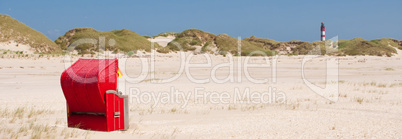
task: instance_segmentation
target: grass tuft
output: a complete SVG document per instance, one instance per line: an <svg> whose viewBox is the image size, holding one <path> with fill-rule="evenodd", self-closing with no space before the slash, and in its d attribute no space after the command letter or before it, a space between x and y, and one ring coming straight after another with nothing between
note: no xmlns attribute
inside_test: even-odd
<svg viewBox="0 0 402 139"><path fill-rule="evenodd" d="M358 102L359 104L363 104L361 103L365 100L362 98L358 97L354 99L357 101L355 102Z"/></svg>
<svg viewBox="0 0 402 139"><path fill-rule="evenodd" d="M384 70L389 71L394 71L396 69L391 68L387 68Z"/></svg>

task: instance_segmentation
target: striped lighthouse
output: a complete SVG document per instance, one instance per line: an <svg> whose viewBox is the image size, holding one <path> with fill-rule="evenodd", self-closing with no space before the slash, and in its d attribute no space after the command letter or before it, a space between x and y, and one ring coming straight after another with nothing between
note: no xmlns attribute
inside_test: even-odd
<svg viewBox="0 0 402 139"><path fill-rule="evenodd" d="M324 22L322 22L321 25L321 41L325 41L325 29Z"/></svg>

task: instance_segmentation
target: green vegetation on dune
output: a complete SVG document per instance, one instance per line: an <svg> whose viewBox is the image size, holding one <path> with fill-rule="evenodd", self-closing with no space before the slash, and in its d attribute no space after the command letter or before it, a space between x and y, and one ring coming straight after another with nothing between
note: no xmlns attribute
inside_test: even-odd
<svg viewBox="0 0 402 139"><path fill-rule="evenodd" d="M53 42L41 33L12 18L9 16L0 14L0 42L9 42L14 41L20 44L26 44L31 46L34 51L41 53L49 53L60 52L69 48L74 48L80 54L84 54L98 52L100 44L105 44L105 50L117 52L121 51L131 55L137 50L151 51L151 42L147 40L151 36L142 36L132 31L126 29L109 31L100 31L90 28L78 28L70 30ZM241 51L240 55L274 55L278 54L285 55L305 55L309 54L334 55L360 55L391 56L397 52L395 48L402 49L402 41L387 38L377 39L369 41L361 38L357 38L350 40L340 40L337 50L329 53L325 50L329 50L325 44L332 43L331 41L317 41L312 43L299 41L278 42L274 40L255 37L251 36L240 41L241 47ZM234 55L239 55L238 46L239 40L225 34L216 35L196 29L189 29L180 33L170 32L161 33L152 37L164 36L162 37L172 36L176 37L172 42L168 43L168 47L162 47L155 43L153 45L159 53L165 53L182 50L187 51L199 51L203 53L207 52L212 53L216 53L224 55L230 53ZM93 43L82 43L76 46L71 45L82 40L86 40ZM103 37L105 40L98 40Z"/></svg>
<svg viewBox="0 0 402 139"><path fill-rule="evenodd" d="M14 19L7 15L1 15L0 13L0 42L7 42L14 41L21 44L26 44L31 46L31 47L35 52L44 53L60 52L60 48L52 41L43 34L18 21Z"/></svg>
<svg viewBox="0 0 402 139"><path fill-rule="evenodd" d="M253 36L240 40L241 48L241 53L238 52L238 46L239 40L228 35L224 34L217 35L196 29L189 29L179 33L170 32L162 33L152 37L165 36L163 37L172 36L176 37L173 41L168 43L167 47L162 47L155 43L154 46L157 52L164 53L179 51L194 51L198 53L205 53L205 52L225 55L228 53L245 56L250 55L267 55L269 56L278 54L283 55L360 55L391 56L397 52L394 48L402 49L402 42L394 39L379 39L368 41L361 38L357 38L350 40L344 40L338 41L339 47L332 46L327 46L324 44L334 44L334 42L329 40L325 41L307 42L295 40L284 42L280 42L269 39L260 38ZM131 51L141 50L150 51L151 49L151 42L147 40L151 36L142 36L136 33L126 29L102 32L91 28L77 28L69 31L63 36L59 37L55 42L64 50L74 42L80 39L94 39L98 42L99 37L105 37L106 50L130 52ZM99 50L98 45L89 44L85 44L74 48L81 54L92 53ZM114 45L109 45L108 41L113 38L115 41Z"/></svg>
<svg viewBox="0 0 402 139"><path fill-rule="evenodd" d="M280 42L274 41L276 40L266 39L260 38L253 36L249 37L244 39L244 40L251 43L252 44L262 48L269 49L273 49L272 47L279 43Z"/></svg>
<svg viewBox="0 0 402 139"><path fill-rule="evenodd" d="M291 54L298 55L305 55L309 54L309 52L313 50L313 49L318 46L316 46L311 43L305 42L300 42L296 47L291 49L293 53Z"/></svg>
<svg viewBox="0 0 402 139"><path fill-rule="evenodd" d="M193 46L202 46L206 44L208 42L213 42L216 36L216 35L199 30L195 29L190 29L186 30L181 33L177 34L176 38L174 39L172 43L169 43L167 47L171 50L175 51L179 51L181 46L181 48L184 51L191 51L197 49Z"/></svg>
<svg viewBox="0 0 402 139"><path fill-rule="evenodd" d="M147 35L143 35L143 37L148 39L149 38L153 38Z"/></svg>
<svg viewBox="0 0 402 139"><path fill-rule="evenodd" d="M161 33L157 35L153 36L153 38L161 36L164 37L172 36L176 36L180 33L172 32L163 32L165 33Z"/></svg>
<svg viewBox="0 0 402 139"><path fill-rule="evenodd" d="M77 28L69 31L64 35L55 40L55 43L59 45L64 51L73 44L73 42L77 41L81 39L93 39L98 40L95 42L100 42L99 38L103 38L104 36L105 42L105 50L114 51L121 51L126 52L140 50L144 50L148 52L151 51L151 42L146 39L145 37L138 34L132 31L126 29L110 31L98 31L94 29L90 28ZM90 43L86 43L75 47L74 49L78 51L80 55L81 54L85 54L99 51L99 43L95 45ZM157 43L153 43L155 48L161 48Z"/></svg>
<svg viewBox="0 0 402 139"><path fill-rule="evenodd" d="M371 42L375 43L382 46L388 46L395 47L402 50L402 41L399 41L395 39L385 38L381 38L383 39L379 39L371 40Z"/></svg>
<svg viewBox="0 0 402 139"><path fill-rule="evenodd" d="M225 34L218 35L215 40L216 42L216 46L218 47L221 54L226 54L226 52L228 52L232 54L238 55L238 46L239 40L235 38L229 36ZM275 51L271 51L270 49L266 48L260 47L249 42L244 40L242 40L240 41L241 45L241 55L244 56L252 55L257 56L266 55L271 56L276 54Z"/></svg>
<svg viewBox="0 0 402 139"><path fill-rule="evenodd" d="M360 55L391 56L397 51L393 48L402 48L400 41L393 39L380 39L369 41L359 38L343 41L339 41L339 49L331 48L336 46L326 46L325 43L335 43L329 40L325 41L307 42L295 40L284 42L278 42L274 40L260 38L253 36L240 40L242 46L241 51L241 55L245 56L246 55L263 55L264 52L267 55L283 54L288 55L307 55L311 54L316 55ZM228 53L238 55L238 39L229 36L225 34L216 35L195 29L190 29L176 35L176 39L167 45L169 46L163 49L163 52L174 51L179 51L179 46L185 51L192 51L196 49L196 46L202 46L201 52L211 52L210 47L217 47L217 53L224 55Z"/></svg>
<svg viewBox="0 0 402 139"><path fill-rule="evenodd" d="M201 52L213 52L210 50L214 47L216 47L218 53L225 55L229 53L236 55L238 54L238 39L229 36L225 34L216 35L211 33L206 32L196 29L190 29L182 32L177 35L175 40L168 44L167 48L173 51L179 51L181 46L183 51L191 51L196 49L195 46L201 46ZM274 55L275 53L268 48L260 47L249 42L241 39L242 50L241 55L249 55L251 52L258 51L260 52L253 55Z"/></svg>
<svg viewBox="0 0 402 139"><path fill-rule="evenodd" d="M392 47L397 47L397 45L393 46L391 44L392 41L388 39L380 39L369 41L365 40L361 38L354 38L356 39L339 41L339 51L344 54L347 55L372 55L381 56L385 55L388 56L392 56L397 51Z"/></svg>
<svg viewBox="0 0 402 139"><path fill-rule="evenodd" d="M295 40L290 41L286 42L278 42L274 40L268 39L264 39L253 36L250 37L244 39L244 40L260 48L264 48L262 49L278 52L283 52L280 54L297 55L304 55L309 54L309 52L313 50L316 47L320 45L316 43L311 43Z"/></svg>
<svg viewBox="0 0 402 139"><path fill-rule="evenodd" d="M299 55L315 54L323 55L327 54L328 55L370 55L381 56L385 55L387 56L391 56L397 51L393 48L402 48L400 41L393 39L379 39L368 41L361 38L356 38L351 40L347 40L339 41L339 47L338 51L333 51L334 49L328 49L325 43L333 42L329 40L325 41L317 41L312 43L295 40L286 42L278 42L268 39L263 39L252 36L243 40L249 41L249 42L260 47L267 48L274 50L282 54ZM330 53L326 52L327 50L331 51Z"/></svg>

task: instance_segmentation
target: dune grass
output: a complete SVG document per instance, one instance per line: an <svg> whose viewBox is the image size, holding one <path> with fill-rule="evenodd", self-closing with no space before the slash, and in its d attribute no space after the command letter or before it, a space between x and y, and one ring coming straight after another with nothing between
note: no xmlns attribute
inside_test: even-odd
<svg viewBox="0 0 402 139"><path fill-rule="evenodd" d="M384 70L389 71L394 71L396 69L391 68L387 68Z"/></svg>
<svg viewBox="0 0 402 139"><path fill-rule="evenodd" d="M176 37L172 42L168 44L167 48L168 48L173 51L177 51L181 50L186 51L192 51L196 49L194 46L202 46L206 43L209 42L213 42L213 41L216 36L216 35L196 29L188 29L176 35Z"/></svg>
<svg viewBox="0 0 402 139"><path fill-rule="evenodd" d="M40 53L44 53L61 52L61 50L53 41L48 38L43 34L16 20L7 15L1 15L0 13L0 42L7 42L14 41L18 43L30 45L36 52Z"/></svg>
<svg viewBox="0 0 402 139"><path fill-rule="evenodd" d="M382 39L369 41L365 40L362 38L354 38L356 39L339 41L339 51L346 55L367 55L384 56L384 55L388 56L392 56L396 51L393 47L389 46L388 42L391 45L392 41L386 39Z"/></svg>
<svg viewBox="0 0 402 139"><path fill-rule="evenodd" d="M357 38L350 40L344 40L338 41L340 47L336 47L328 49L325 43L330 43L330 40L326 41L306 42L295 40L284 42L278 42L274 40L260 38L253 36L246 38L241 41L242 49L241 55L249 55L250 53L259 51L268 55L274 55L279 53L291 55L307 55L311 54L316 55L363 55L386 56L391 56L397 52L394 48L402 49L400 41L393 39L387 39L385 38L368 41L361 38ZM179 51L180 49L173 44L180 45L184 51L190 51L195 50L195 46L202 46L202 52L208 52L210 47L214 46L218 48L218 53L224 55L228 53L238 55L237 44L238 46L238 40L225 34L216 35L195 29L190 29L179 33L174 41L176 43L169 43L168 48L173 51ZM261 54L254 54L256 55L262 55Z"/></svg>
<svg viewBox="0 0 402 139"><path fill-rule="evenodd" d="M273 49L274 46L280 42L274 40L268 39L259 38L254 36L252 36L244 39L243 40L248 42L251 43L251 44L261 48L268 49Z"/></svg>
<svg viewBox="0 0 402 139"><path fill-rule="evenodd" d="M211 52L211 47L216 47L219 54L226 55L228 52L234 55L238 55L238 39L229 36L225 34L216 35L211 33L206 32L196 29L189 29L182 32L177 35L175 40L168 44L168 48L173 51L179 51L181 46L183 51L192 51L196 49L194 46L201 46L201 52ZM241 55L248 55L252 53L255 55L275 55L275 52L268 49L270 48L257 45L245 40L241 40ZM272 43L276 43L274 40Z"/></svg>
<svg viewBox="0 0 402 139"><path fill-rule="evenodd" d="M152 37L153 38L160 37L158 36L165 37L172 36L176 36L180 33L172 32L166 32L162 33L159 33L159 34Z"/></svg>
<svg viewBox="0 0 402 139"><path fill-rule="evenodd" d="M238 55L238 39L231 37L225 34L218 35L215 40L216 46L218 47L221 54L225 54L228 52L235 55ZM260 47L249 42L250 41L241 40L241 53L239 53L243 56L253 55L254 56L261 56L265 55L270 56L274 55L277 53L274 51L272 51L268 48Z"/></svg>
<svg viewBox="0 0 402 139"><path fill-rule="evenodd" d="M109 31L98 31L94 29L90 28L77 28L69 31L64 35L55 40L55 43L59 45L64 51L68 47L72 47L72 43L80 39L95 39L98 43L100 37L105 37L105 50L108 50L118 52L127 52L140 50L144 50L150 53L151 49L151 42L146 39L145 37L138 34L132 31L126 29ZM89 43L85 44L79 45L74 48L80 54L86 54L95 52L99 51L99 44L94 45ZM161 48L156 42L154 45L155 48Z"/></svg>
<svg viewBox="0 0 402 139"><path fill-rule="evenodd" d="M140 50L151 51L151 42L147 40L151 36L142 36L132 31L126 29L109 31L100 31L90 28L78 28L68 31L65 35L61 36L53 42L41 33L12 18L9 16L0 14L0 42L9 42L14 41L23 44L29 44L37 53L62 53L61 50L65 50L74 42L80 39L94 39L99 42L99 37L105 37L105 49L116 52L133 52ZM187 51L192 51L196 49L194 46L202 46L201 52L212 52L211 47L217 47L218 53L224 55L228 53L238 55L237 45L238 41L237 39L224 34L217 35L196 29L189 29L180 33L170 32L166 32L153 36L154 38L160 36L166 37L169 36L176 36L174 43L170 43L164 48L155 43L154 46L158 52L165 53L182 50ZM324 41L317 41L312 43L299 41L278 42L274 40L260 38L253 36L241 40L242 50L241 55L249 55L257 51L260 53L252 55L274 55L281 51L282 54L295 55L318 54L322 55L327 54ZM357 38L350 40L343 40L339 41L339 51L332 54L337 55L360 55L391 56L397 52L394 48L402 49L401 41L393 39L385 38L368 41L361 38ZM79 54L85 54L99 52L99 43L95 45L87 43L75 47Z"/></svg>

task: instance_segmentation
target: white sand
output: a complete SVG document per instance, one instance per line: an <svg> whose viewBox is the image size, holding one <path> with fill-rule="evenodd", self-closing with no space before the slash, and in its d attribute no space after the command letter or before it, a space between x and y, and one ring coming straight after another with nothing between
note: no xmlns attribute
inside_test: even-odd
<svg viewBox="0 0 402 139"><path fill-rule="evenodd" d="M277 66L277 83L271 83L272 69L268 68L250 68L251 76L257 78L268 78L270 82L262 84L253 83L246 78L244 73L241 74L242 82L214 83L211 78L212 67L200 68L191 68L189 73L197 79L210 79L210 82L201 84L191 82L184 72L178 79L168 83L151 83L151 81L159 82L165 78L177 75L179 68L179 54L175 53L168 54L158 54L155 61L155 76L152 80L149 75L139 83L126 83L123 90L126 94L130 94L130 87L146 91L159 92L168 91L172 87L183 92L192 91L196 88L204 87L206 92L228 92L233 93L235 88L243 89L248 87L251 91L264 92L270 85L287 96L285 104L221 104L196 104L197 100L191 99L187 106L183 108L177 103L160 104L153 108L151 104L130 103L130 129L126 131L119 131L109 133L83 130L66 127L66 104L60 85L60 75L65 68L63 57L40 58L36 60L30 59L0 59L0 125L0 137L4 138L37 136L62 138L66 136L73 137L108 138L112 137L125 138L139 137L148 138L176 138L199 137L226 138L230 137L239 138L273 138L277 137L306 138L322 138L327 137L350 138L397 138L402 136L402 95L400 91L402 87L402 62L399 56L391 57L351 56L339 57L339 101L332 103L316 94L304 84L301 78L301 63L303 56L292 57L279 56ZM325 75L325 59L331 57L320 57L306 64L305 71L307 79L323 87ZM125 76L137 77L141 71L140 58L131 58L127 60L120 59L120 63L126 62L126 68L119 67L125 71ZM211 55L212 66L228 62L228 57ZM218 78L223 79L229 74L227 66L216 70ZM204 55L197 55L189 62L194 63L205 61ZM252 62L260 63L264 62L261 57L252 58ZM235 63L234 78L238 80L237 68Z"/></svg>
<svg viewBox="0 0 402 139"><path fill-rule="evenodd" d="M34 49L33 51L30 46L25 44L22 44L12 41L8 42L0 42L0 50L5 51L3 50L14 51L23 51L24 54L32 54L34 53Z"/></svg>
<svg viewBox="0 0 402 139"><path fill-rule="evenodd" d="M175 39L175 37L173 36L168 36L166 37L160 36L157 37L148 39L149 41L158 43L160 46L165 47L166 47L168 43Z"/></svg>
<svg viewBox="0 0 402 139"><path fill-rule="evenodd" d="M189 68L188 73L180 73L180 53L157 54L155 60L155 70L146 69L142 72L142 62L151 62L150 54L139 52L139 58L120 59L119 62L125 78L119 78L119 89L132 98L130 105L130 129L126 131L104 132L89 131L66 127L66 102L60 86L60 74L73 62L79 58L74 56L71 60L64 57L25 58L11 59L7 57L0 59L0 131L0 138L30 137L53 138L113 138L131 138L135 137L152 138L197 138L201 137L224 138L232 137L237 138L300 138L322 138L326 137L349 138L397 138L402 136L402 95L399 91L402 87L402 50L397 50L399 55L388 57L356 56L338 57L339 63L339 99L335 102L331 102L313 92L302 80L302 63L304 56L278 56L276 69L276 82L273 82L273 68L249 68L251 78L268 79L269 83L257 84L247 79L244 68L240 67L240 75L237 61L240 59L243 67L245 58L233 57L234 67L231 71L226 65L214 71L214 67L230 62L229 56L209 55L212 65L202 68ZM243 95L245 89L260 93L268 91L269 87L275 88L277 92L287 95L284 103L275 102L269 103L237 103L233 102L212 104L211 102L204 103L198 99L194 99L194 88L204 88L203 94L211 93L222 94L226 92L233 95L237 88ZM173 88L187 95L192 93L188 103L184 103L182 99L177 99L181 102L157 103L139 103L135 101L136 90L140 90L142 94L149 92L153 94L161 94ZM306 64L304 68L307 80L321 87L325 87L326 67L326 59L335 58L326 56L314 59ZM30 53L29 46L12 43L0 43L0 49ZM229 75L232 70L234 82L214 83L212 76L216 73L216 77L221 80ZM150 40L158 43L163 47L175 37L158 37ZM187 62L192 63L204 63L208 60L202 55L198 54ZM252 57L250 63L265 63L264 59L260 57ZM196 83L190 79L189 75L196 79L210 79L205 83ZM165 83L160 83L173 76L179 76L175 80ZM133 78L142 75L146 77L135 82ZM185 54L189 58L190 52ZM156 74L152 78L151 73ZM251 99L242 99L246 101Z"/></svg>

